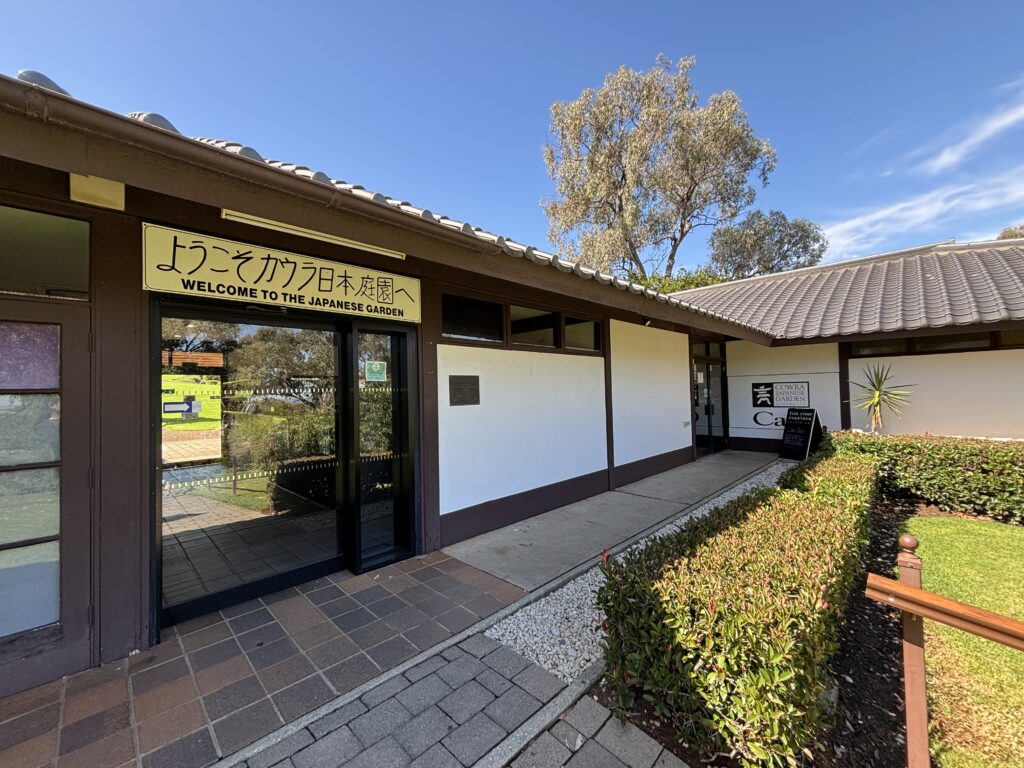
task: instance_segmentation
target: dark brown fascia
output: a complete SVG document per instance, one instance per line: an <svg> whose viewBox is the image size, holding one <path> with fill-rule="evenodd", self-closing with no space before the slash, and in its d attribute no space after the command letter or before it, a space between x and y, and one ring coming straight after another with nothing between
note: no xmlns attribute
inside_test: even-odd
<svg viewBox="0 0 1024 768"><path fill-rule="evenodd" d="M0 76L0 151L11 158L67 172L100 176L143 189L220 208L230 208L341 236L359 239L473 272L490 275L621 309L639 315L769 345L772 336L725 320L684 309L517 258L479 238L411 215L271 166L10 78ZM476 256L496 257L482 264Z"/></svg>
<svg viewBox="0 0 1024 768"><path fill-rule="evenodd" d="M769 346L778 347L818 344L873 341L904 338L916 338L932 336L942 336L1006 330L1024 330L1024 320L1010 320L987 323L977 323L961 325L951 325L904 330L906 329L864 334L836 335L824 337L774 339Z"/></svg>

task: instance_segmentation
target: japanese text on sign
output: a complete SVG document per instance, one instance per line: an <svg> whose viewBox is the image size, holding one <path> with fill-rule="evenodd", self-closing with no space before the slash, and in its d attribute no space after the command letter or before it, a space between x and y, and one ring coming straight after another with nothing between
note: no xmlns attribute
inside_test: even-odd
<svg viewBox="0 0 1024 768"><path fill-rule="evenodd" d="M416 279L322 259L268 249L257 246L143 223L144 289L164 292L383 318L420 323L420 285Z"/></svg>

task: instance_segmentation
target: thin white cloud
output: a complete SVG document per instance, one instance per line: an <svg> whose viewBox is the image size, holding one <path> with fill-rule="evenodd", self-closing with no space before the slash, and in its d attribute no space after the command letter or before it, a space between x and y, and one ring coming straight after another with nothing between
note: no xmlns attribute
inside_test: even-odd
<svg viewBox="0 0 1024 768"><path fill-rule="evenodd" d="M916 168L929 174L935 174L950 170L958 166L984 144L1024 122L1024 92L1018 87L1011 102L1004 104L994 112L983 117L971 125L966 135L959 140L943 147L919 164Z"/></svg>
<svg viewBox="0 0 1024 768"><path fill-rule="evenodd" d="M994 212L1024 206L1024 164L1004 173L959 185L947 185L880 208L860 213L825 226L825 232L830 244L826 261L836 261L888 249L889 244L910 232L934 233L940 224L943 230L936 239L944 239L954 232L956 222L987 212ZM977 231L977 225L971 220L971 229Z"/></svg>

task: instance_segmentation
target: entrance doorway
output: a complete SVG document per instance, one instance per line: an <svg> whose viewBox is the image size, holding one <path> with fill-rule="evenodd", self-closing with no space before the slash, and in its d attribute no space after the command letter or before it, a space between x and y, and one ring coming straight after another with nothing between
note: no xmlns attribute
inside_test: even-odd
<svg viewBox="0 0 1024 768"><path fill-rule="evenodd" d="M169 624L345 568L356 572L410 556L415 550L411 457L409 330L364 328L357 323L270 317L263 314L230 315L168 306L161 311L159 396L153 399L159 426L158 511L161 624Z"/></svg>
<svg viewBox="0 0 1024 768"><path fill-rule="evenodd" d="M694 339L691 343L694 445L697 458L724 449L728 446L727 410L725 392L726 370L723 343Z"/></svg>

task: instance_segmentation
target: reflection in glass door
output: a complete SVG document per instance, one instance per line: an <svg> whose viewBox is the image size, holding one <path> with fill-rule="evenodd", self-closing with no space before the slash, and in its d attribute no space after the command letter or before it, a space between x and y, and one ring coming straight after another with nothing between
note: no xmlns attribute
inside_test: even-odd
<svg viewBox="0 0 1024 768"><path fill-rule="evenodd" d="M726 409L724 392L725 378L724 360L693 357L692 365L693 416L696 456L702 456L727 448L726 425L725 417Z"/></svg>
<svg viewBox="0 0 1024 768"><path fill-rule="evenodd" d="M162 556L162 585L165 622L196 611L167 612L167 608L199 602L202 609L239 600L243 587L318 563L335 560L340 568L340 541L338 533L337 386L337 336L333 329L219 321L185 317L163 317L160 392Z"/></svg>
<svg viewBox="0 0 1024 768"><path fill-rule="evenodd" d="M405 334L357 331L357 412L358 423L356 467L359 514L359 562L356 567L361 571L412 553L408 490L409 454L407 434L408 414L407 373L404 369Z"/></svg>

